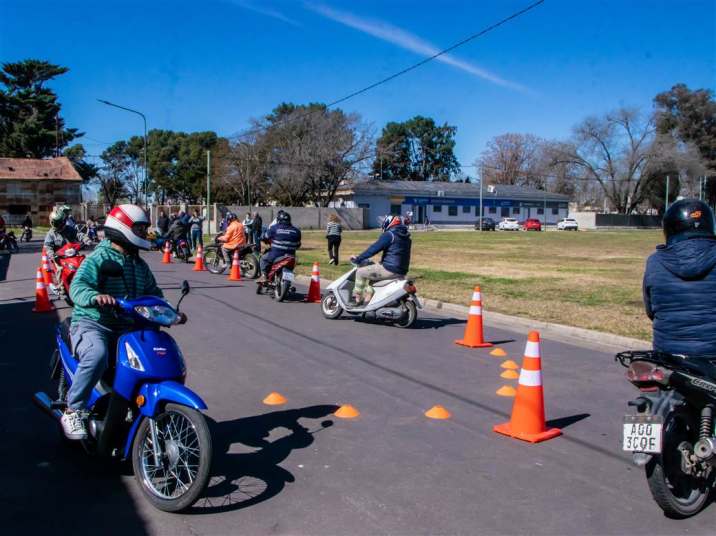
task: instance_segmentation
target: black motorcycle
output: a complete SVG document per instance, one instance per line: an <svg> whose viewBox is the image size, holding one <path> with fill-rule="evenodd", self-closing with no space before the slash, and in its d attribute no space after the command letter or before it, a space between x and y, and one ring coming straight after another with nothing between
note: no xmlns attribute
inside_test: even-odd
<svg viewBox="0 0 716 536"><path fill-rule="evenodd" d="M231 266L232 260L225 257L224 252L219 241L216 238L214 244L207 246L204 250L204 264L208 271L213 274L222 274ZM242 278L255 279L260 275L259 257L254 253L252 245L247 245L239 249L239 261Z"/></svg>
<svg viewBox="0 0 716 536"><path fill-rule="evenodd" d="M15 253L19 252L19 247L15 236L13 231L11 231L0 234L0 250L6 250L11 253Z"/></svg>
<svg viewBox="0 0 716 536"><path fill-rule="evenodd" d="M23 229L20 239L20 242L24 242L22 241L28 242L32 240L32 228L28 226L24 226Z"/></svg>
<svg viewBox="0 0 716 536"><path fill-rule="evenodd" d="M623 429L623 451L632 452L635 465L645 467L648 484L654 499L668 517L683 518L693 516L706 506L713 491L716 461L716 436L714 432L714 409L716 405L716 359L700 359L649 351L637 352L618 353L615 359L627 368L627 379L641 391L641 395L628 403L637 413L625 415Z"/></svg>

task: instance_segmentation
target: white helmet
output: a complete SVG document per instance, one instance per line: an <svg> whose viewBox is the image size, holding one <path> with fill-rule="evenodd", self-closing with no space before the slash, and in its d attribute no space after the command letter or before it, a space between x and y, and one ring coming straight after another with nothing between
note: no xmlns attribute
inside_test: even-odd
<svg viewBox="0 0 716 536"><path fill-rule="evenodd" d="M140 206L129 204L124 204L115 207L111 210L106 219L104 226L105 236L110 240L118 243L122 246L146 250L151 249L151 243L146 239L146 235L150 222L146 212Z"/></svg>

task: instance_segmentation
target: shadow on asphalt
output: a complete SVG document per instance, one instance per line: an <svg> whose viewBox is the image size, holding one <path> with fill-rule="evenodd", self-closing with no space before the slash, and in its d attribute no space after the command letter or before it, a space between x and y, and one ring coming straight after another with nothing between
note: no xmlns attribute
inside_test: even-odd
<svg viewBox="0 0 716 536"><path fill-rule="evenodd" d="M580 414L576 414L571 416L554 419L550 420L545 423L547 428L553 427L560 428L565 428L580 421L591 417L591 414L585 413Z"/></svg>
<svg viewBox="0 0 716 536"><path fill-rule="evenodd" d="M305 448L312 444L317 433L333 425L333 420L323 420L310 430L298 422L301 418L318 420L334 413L339 407L334 405L321 405L297 409L273 412L261 415L241 418L229 421L217 422L208 417L214 449L214 459L210 484L203 497L186 514L212 514L246 508L270 499L280 493L287 484L295 481L294 474L279 466L293 450ZM259 450L252 452L230 452L235 443ZM273 440L268 440L271 433L290 432Z"/></svg>
<svg viewBox="0 0 716 536"><path fill-rule="evenodd" d="M5 534L48 534L60 532L67 534L148 534L145 525L120 478L121 466L88 457L78 444L71 444L61 439L58 425L33 405L31 398L35 391L44 390L54 398L55 391L49 380L49 359L54 346L53 335L58 320L55 312L39 314L30 312L35 302L0 304L0 399L4 415L0 422L0 457L3 461L0 476L1 531Z"/></svg>

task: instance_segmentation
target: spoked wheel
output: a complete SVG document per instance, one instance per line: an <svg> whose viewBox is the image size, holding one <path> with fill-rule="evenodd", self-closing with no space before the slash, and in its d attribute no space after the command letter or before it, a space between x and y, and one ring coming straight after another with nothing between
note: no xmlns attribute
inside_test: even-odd
<svg viewBox="0 0 716 536"><path fill-rule="evenodd" d="M167 404L166 409L153 420L145 418L140 425L133 446L132 458L135 477L143 493L153 506L166 512L176 512L191 506L205 489L210 475L211 453L211 438L204 416L194 409L175 404ZM157 423L153 431L152 423Z"/></svg>
<svg viewBox="0 0 716 536"><path fill-rule="evenodd" d="M410 300L406 300L402 305L403 311L403 315L398 321L394 322L394 326L401 328L410 328L414 324L417 319L417 308L414 302Z"/></svg>
<svg viewBox="0 0 716 536"><path fill-rule="evenodd" d="M204 264L208 271L213 274L222 274L226 269L226 264L222 255L215 246L208 246L204 253Z"/></svg>
<svg viewBox="0 0 716 536"><path fill-rule="evenodd" d="M714 480L714 471L712 467L707 477L699 477L685 473L682 469L682 449L693 453L693 444L698 438L698 429L694 420L687 412L677 410L667 415L664 425L662 454L654 456L646 466L648 484L653 497L668 518L685 518L695 515L707 505Z"/></svg>
<svg viewBox="0 0 716 536"><path fill-rule="evenodd" d="M258 258L252 254L247 254L244 258L240 259L240 267L242 276L250 279L254 279L258 278L260 271Z"/></svg>
<svg viewBox="0 0 716 536"><path fill-rule="evenodd" d="M321 302L321 310L324 317L328 319L335 319L339 318L343 311L342 307L339 305L338 300L333 292L327 292L323 298Z"/></svg>

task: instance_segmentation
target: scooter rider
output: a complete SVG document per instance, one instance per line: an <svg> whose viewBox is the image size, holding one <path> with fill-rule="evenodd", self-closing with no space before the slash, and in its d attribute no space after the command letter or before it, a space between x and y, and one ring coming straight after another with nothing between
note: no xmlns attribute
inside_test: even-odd
<svg viewBox="0 0 716 536"><path fill-rule="evenodd" d="M676 202L668 208L663 219L663 228L666 244L658 246L655 252L647 260L643 283L643 295L647 315L653 322L653 348L657 351L694 357L716 357L716 317L713 312L716 301L716 241L714 216L707 203L694 199L684 199Z"/></svg>
<svg viewBox="0 0 716 536"><path fill-rule="evenodd" d="M106 237L85 260L77 271L70 288L70 296L75 303L70 330L70 337L74 354L79 358L79 364L67 396L68 406L60 420L65 434L69 439L85 439L87 434L82 414L92 390L101 377L107 365L110 350L120 334L132 325L126 318L115 316L107 306L114 306L116 298L135 298L143 295L164 296L146 262L139 257L139 249L148 250L152 246L146 238L150 221L145 211L140 206L125 204L113 208L107 217L104 227ZM117 262L123 269L122 277L103 277L100 268L106 260ZM182 315L182 322L186 321L186 317Z"/></svg>
<svg viewBox="0 0 716 536"><path fill-rule="evenodd" d="M270 249L261 257L260 264L262 275L256 282L260 284L266 282L269 273L274 261L278 258L287 255L295 255L296 250L301 247L301 231L291 224L291 217L287 212L280 210L277 215L275 222L269 228L266 234L264 241L270 242Z"/></svg>
<svg viewBox="0 0 716 536"><path fill-rule="evenodd" d="M360 265L378 253L382 252L380 264L371 264L361 267L356 271L353 298L355 305L359 305L370 302L373 293L367 288L369 282L393 279L406 275L409 269L412 240L407 228L399 216L385 216L382 226L383 232L376 242L366 249L362 254L351 258L352 263Z"/></svg>
<svg viewBox="0 0 716 536"><path fill-rule="evenodd" d="M44 240L44 246L47 257L52 261L55 268L55 286L61 270L61 269L56 251L69 242L76 242L87 243L88 239L86 235L77 231L76 226L70 226L66 225L67 214L61 207L52 211L49 218L51 227Z"/></svg>

